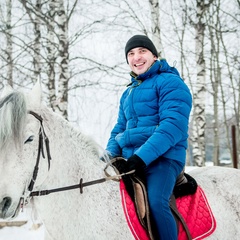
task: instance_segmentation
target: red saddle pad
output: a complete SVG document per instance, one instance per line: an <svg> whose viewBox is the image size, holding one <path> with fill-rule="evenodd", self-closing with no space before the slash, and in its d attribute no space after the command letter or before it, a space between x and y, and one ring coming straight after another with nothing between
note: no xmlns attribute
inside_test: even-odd
<svg viewBox="0 0 240 240"><path fill-rule="evenodd" d="M199 185L196 192L196 193L192 195L181 197L176 200L177 207L187 224L193 240L198 240L203 239L207 237L213 233L216 228L216 222L212 212L205 195L203 191ZM126 219L129 227L135 239L140 240L148 240L150 239L146 230L142 226L139 221L136 213L134 204L127 192L124 184L122 180L120 182L120 191L122 200L122 204ZM181 224L179 226L178 240L187 240L187 236Z"/></svg>

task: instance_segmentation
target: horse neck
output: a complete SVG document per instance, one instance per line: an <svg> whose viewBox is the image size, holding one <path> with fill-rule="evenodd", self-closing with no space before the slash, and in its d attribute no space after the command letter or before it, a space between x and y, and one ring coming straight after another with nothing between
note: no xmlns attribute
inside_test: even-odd
<svg viewBox="0 0 240 240"><path fill-rule="evenodd" d="M71 185L73 180L77 181L79 177L89 178L88 179L101 177L103 173L101 164L99 160L98 153L96 146L93 141L70 125L67 121L60 117L50 111L43 112L44 124L46 126L45 130L50 142L50 150L52 159L51 162L51 169L49 173L48 179L51 179L51 181L58 179L57 181L63 181L64 185L68 181Z"/></svg>

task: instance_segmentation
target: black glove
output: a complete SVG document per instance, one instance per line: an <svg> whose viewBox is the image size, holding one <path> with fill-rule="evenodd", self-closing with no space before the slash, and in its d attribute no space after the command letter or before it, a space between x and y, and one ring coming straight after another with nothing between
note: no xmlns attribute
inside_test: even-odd
<svg viewBox="0 0 240 240"><path fill-rule="evenodd" d="M111 164L116 167L120 174L128 172L127 163L127 161L125 159L121 158L121 159L116 161Z"/></svg>
<svg viewBox="0 0 240 240"><path fill-rule="evenodd" d="M137 174L138 171L139 172L143 172L146 167L146 165L144 161L138 156L135 153L134 155L130 157L127 161L127 171L130 171L135 170Z"/></svg>

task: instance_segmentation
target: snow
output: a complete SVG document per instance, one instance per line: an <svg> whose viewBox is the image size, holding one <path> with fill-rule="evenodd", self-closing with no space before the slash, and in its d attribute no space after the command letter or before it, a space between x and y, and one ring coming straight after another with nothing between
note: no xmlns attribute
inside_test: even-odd
<svg viewBox="0 0 240 240"><path fill-rule="evenodd" d="M42 223L38 221L32 221L30 215L30 209L25 209L23 213L22 211L17 218L10 222L22 221L26 221L28 222L20 227L14 226L8 226L1 228L0 229L0 240L43 240L44 238L44 227ZM5 221L1 220L0 224Z"/></svg>

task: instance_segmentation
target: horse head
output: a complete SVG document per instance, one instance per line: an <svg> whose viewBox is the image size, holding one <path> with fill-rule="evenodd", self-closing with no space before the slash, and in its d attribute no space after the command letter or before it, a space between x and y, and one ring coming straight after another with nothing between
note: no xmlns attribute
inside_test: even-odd
<svg viewBox="0 0 240 240"><path fill-rule="evenodd" d="M27 95L9 88L3 92L0 101L0 174L1 178L0 189L0 218L11 218L16 216L19 209L20 200L29 184L33 173L34 165L36 161L38 148L38 134L40 125L38 120L28 112L31 111L40 111L41 99L41 91L39 83L37 83L29 94Z"/></svg>

